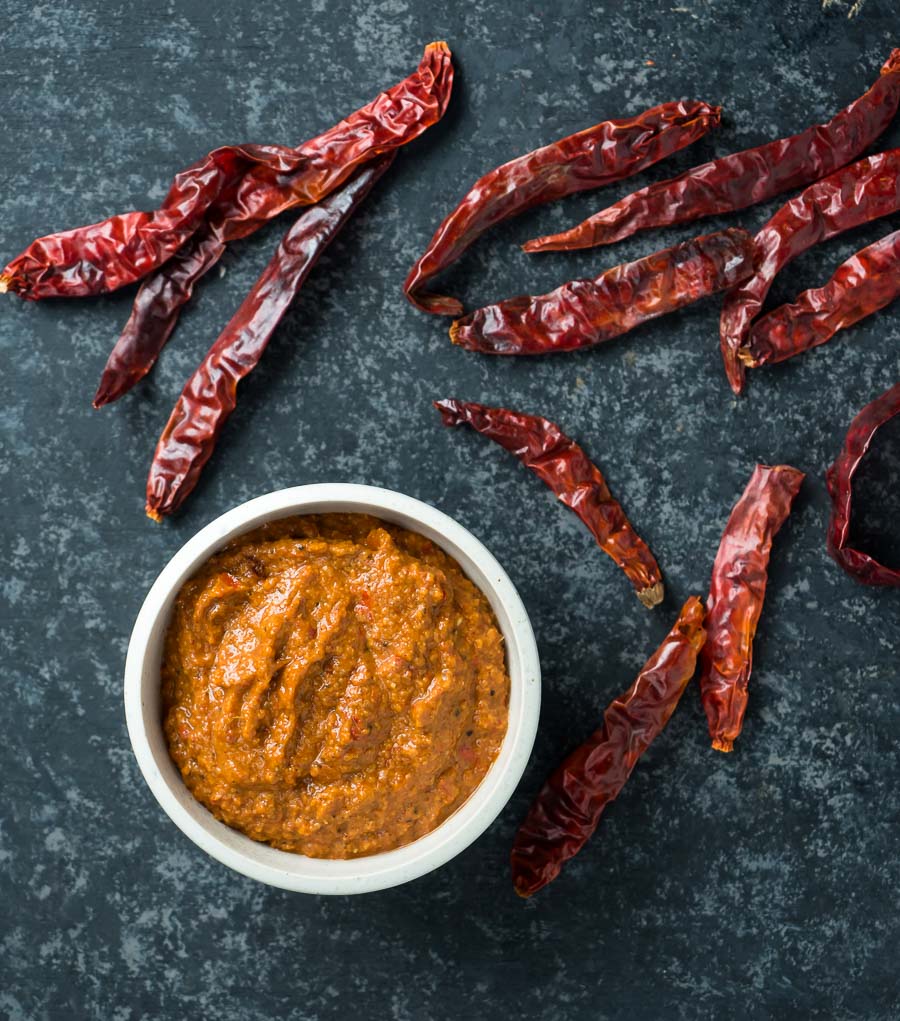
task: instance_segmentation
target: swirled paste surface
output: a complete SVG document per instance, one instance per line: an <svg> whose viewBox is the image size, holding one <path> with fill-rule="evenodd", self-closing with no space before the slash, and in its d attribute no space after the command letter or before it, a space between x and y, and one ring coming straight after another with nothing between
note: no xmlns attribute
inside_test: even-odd
<svg viewBox="0 0 900 1021"><path fill-rule="evenodd" d="M502 637L488 601L451 558L424 537L365 515L306 515L279 521L244 535L209 560L179 591L166 638L162 674L164 727L171 754L191 792L221 820L253 838L285 850L321 858L353 858L396 848L428 833L460 806L480 783L498 751L507 728L509 688Z"/></svg>

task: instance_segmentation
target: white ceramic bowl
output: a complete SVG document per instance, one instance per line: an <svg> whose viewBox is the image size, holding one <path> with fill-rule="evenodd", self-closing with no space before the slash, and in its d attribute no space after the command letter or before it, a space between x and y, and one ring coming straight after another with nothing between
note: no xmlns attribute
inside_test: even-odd
<svg viewBox="0 0 900 1021"><path fill-rule="evenodd" d="M125 671L124 694L127 725L133 749L145 779L165 812L192 841L217 860L245 875L271 885L295 891L323 894L351 894L383 889L412 880L444 864L474 841L492 822L510 798L524 770L533 745L540 709L540 668L535 640L526 611L511 581L490 552L462 526L433 507L398 493L361 484L315 484L277 491L242 504L206 526L176 553L152 586L139 613L129 645ZM325 512L368 513L426 536L450 554L488 598L504 636L511 684L508 729L497 757L482 782L462 806L432 832L397 850L349 860L322 860L282 851L254 841L219 821L190 794L168 753L160 719L160 669L163 641L174 599L184 581L229 540L265 522L297 514Z"/></svg>

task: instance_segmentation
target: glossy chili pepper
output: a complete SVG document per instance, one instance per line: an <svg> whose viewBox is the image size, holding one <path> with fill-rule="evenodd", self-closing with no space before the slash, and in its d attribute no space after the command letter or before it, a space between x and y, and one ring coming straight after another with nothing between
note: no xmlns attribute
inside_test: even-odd
<svg viewBox="0 0 900 1021"><path fill-rule="evenodd" d="M720 122L720 109L701 102L672 102L657 106L631 118L603 122L501 165L479 179L439 226L427 248L409 272L404 289L409 300L422 311L457 316L464 311L461 302L451 297L430 293L424 289L435 276L455 261L484 231L528 209L583 190L599 187L632 175L701 138Z"/></svg>
<svg viewBox="0 0 900 1021"><path fill-rule="evenodd" d="M743 209L820 179L859 156L890 125L900 104L900 49L893 50L879 78L868 91L826 123L814 125L799 134L713 160L666 181L658 182L631 194L568 231L531 240L523 248L529 252L578 249L615 242L644 229L664 227Z"/></svg>
<svg viewBox="0 0 900 1021"><path fill-rule="evenodd" d="M803 292L793 303L784 305L761 317L752 325L746 346L739 350L738 355L746 366L752 368L784 361L828 341L835 333L852 325L888 305L900 296L900 231L896 231L860 251L840 265L826 285Z"/></svg>
<svg viewBox="0 0 900 1021"><path fill-rule="evenodd" d="M182 308L190 299L196 282L218 262L225 249L225 244L205 227L201 227L168 261L143 281L136 296L131 314L105 365L93 402L94 408L99 408L120 398L142 379L151 369L176 326Z"/></svg>
<svg viewBox="0 0 900 1021"><path fill-rule="evenodd" d="M713 568L707 611L707 640L702 653L700 682L702 702L707 716L713 749L729 753L741 730L748 699L748 685L751 672L753 643L766 592L768 566L773 539L786 519L804 478L803 473L787 465L773 466L757 465L745 490L733 509L724 530Z"/></svg>
<svg viewBox="0 0 900 1021"><path fill-rule="evenodd" d="M900 147L863 159L812 185L779 209L754 238L757 251L757 268L754 275L728 292L724 300L720 323L720 345L727 376L735 393L742 393L746 367L737 353L745 346L753 320L760 310L777 273L792 260L814 245L855 227L900 210Z"/></svg>
<svg viewBox="0 0 900 1021"><path fill-rule="evenodd" d="M879 428L900 413L900 381L860 411L851 423L840 454L827 471L826 479L832 505L827 537L827 547L830 554L841 567L857 580L869 585L900 586L900 569L885 566L867 554L849 545L850 537L853 476Z"/></svg>
<svg viewBox="0 0 900 1021"><path fill-rule="evenodd" d="M131 315L109 357L93 402L96 408L120 398L149 371L176 326L183 307L190 299L195 285L220 259L228 243L251 234L273 217L304 202L306 197L305 173L302 169L273 180L261 175L248 175L224 194L209 210L204 223L176 254L145 281L137 294ZM397 106L397 121L410 120L408 136L398 135L397 146L410 140L444 114L452 90L453 69L449 51L442 42L428 47L418 72L424 85L429 76L433 77L430 88L422 94L420 108ZM390 120L389 103L400 103L405 94L393 95L393 91L378 98L385 100L384 123ZM421 117L420 131L411 131L414 116Z"/></svg>
<svg viewBox="0 0 900 1021"><path fill-rule="evenodd" d="M0 277L0 291L12 291L29 300L90 295L114 290L138 279L166 260L197 229L210 205L228 184L246 174L252 166L262 164L285 171L293 162L292 150L284 147L264 146L227 146L218 149L176 175L163 203L156 211L119 214L97 223L38 238L6 266Z"/></svg>
<svg viewBox="0 0 900 1021"><path fill-rule="evenodd" d="M687 241L639 260L610 269L594 279L572 281L543 296L519 296L482 308L453 323L449 332L452 342L469 350L498 355L535 355L574 350L602 343L627 332L642 323L730 287L753 274L755 250L752 237L742 229L734 228Z"/></svg>
<svg viewBox="0 0 900 1021"><path fill-rule="evenodd" d="M583 744L574 750L548 779L530 809L515 838L511 856L513 883L518 895L529 897L557 877L565 863L579 852L596 830L605 807L617 797L641 756L666 725L695 670L697 656L704 643L704 609L699 597L689 597L671 631L643 668L630 688L606 709L602 726Z"/></svg>
<svg viewBox="0 0 900 1021"><path fill-rule="evenodd" d="M416 72L326 132L294 149L271 146L224 147L177 176L161 208L153 212L131 212L99 223L38 239L7 266L0 277L0 290L11 290L28 299L81 296L113 290L147 275L174 254L205 220L223 212L212 208L217 199L225 198L230 215L255 224L293 206L314 204L348 179L358 166L413 139L438 120L446 108L452 85L452 66L449 49L443 42L429 44Z"/></svg>
<svg viewBox="0 0 900 1021"><path fill-rule="evenodd" d="M277 325L300 290L314 264L395 157L392 151L358 171L351 180L319 203L306 209L283 239L272 260L184 388L157 445L147 482L146 511L156 521L178 508L193 489L216 444L224 424L236 405L237 384L257 365Z"/></svg>
<svg viewBox="0 0 900 1021"><path fill-rule="evenodd" d="M614 560L630 579L642 603L649 608L663 601L664 588L658 564L647 546L634 530L619 503L614 499L602 474L582 449L553 423L541 417L454 399L433 402L446 426L468 425L512 453L553 491L561 502L577 514L591 532L601 549Z"/></svg>

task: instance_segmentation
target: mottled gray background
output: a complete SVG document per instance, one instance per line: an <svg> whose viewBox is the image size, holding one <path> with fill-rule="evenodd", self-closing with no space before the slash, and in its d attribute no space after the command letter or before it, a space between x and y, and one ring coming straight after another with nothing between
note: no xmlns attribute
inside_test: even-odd
<svg viewBox="0 0 900 1021"><path fill-rule="evenodd" d="M317 268L251 380L196 494L177 521L155 526L142 513L147 461L182 383L263 267L284 223L231 250L220 278L205 284L151 378L118 405L96 413L89 402L107 353L129 311L131 293L67 303L3 301L3 686L0 1012L10 1018L170 1019L495 1018L573 1019L784 1018L900 1018L900 762L899 593L861 588L834 566L823 549L827 504L822 477L855 410L898 378L899 309L882 313L801 360L754 376L745 400L734 401L721 373L715 300L657 322L600 350L540 361L487 360L450 347L443 322L416 313L399 294L404 274L442 216L477 175L510 157L596 121L683 96L724 104L721 131L643 176L637 184L824 119L866 89L900 34L893 0L870 0L859 19L821 13L815 0L537 3L468 2L59 3L0 2L0 262L38 235L158 202L176 170L223 142L300 142L412 70L426 41L446 37L458 59L457 87L445 121L407 151ZM120 697L128 632L149 584L173 552L202 525L242 500L282 486L329 480L377 483L415 495L458 517L496 553L521 591L537 632L544 670L544 710L533 759L510 806L476 844L439 872L398 890L354 898L320 899L264 888L205 857L163 815L140 777L129 747ZM526 904L513 895L506 861L515 826L545 774L631 680L689 593L704 593L722 526L756 459L791 462L810 473L796 512L778 539L744 733L733 757L712 753L694 689L582 854L551 889ZM470 433L443 431L429 401L450 394L548 414L586 443L657 555L669 584L666 604L650 614L572 516L507 456ZM692 228L638 237L611 250L536 258L519 253L519 241L573 222L634 186L630 183L533 212L481 241L446 281L471 302L548 287L687 237ZM900 431L894 428L861 482L868 540L896 559ZM838 239L799 259L775 286L777 300L823 280L853 250L900 225L895 219ZM758 227L778 203L727 220ZM884 143L900 144L899 122Z"/></svg>

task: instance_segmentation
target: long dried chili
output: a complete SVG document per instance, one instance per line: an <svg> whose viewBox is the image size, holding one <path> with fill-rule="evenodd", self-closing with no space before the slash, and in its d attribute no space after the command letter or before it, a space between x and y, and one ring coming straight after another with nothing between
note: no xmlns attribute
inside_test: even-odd
<svg viewBox="0 0 900 1021"><path fill-rule="evenodd" d="M99 408L120 398L142 379L151 369L176 326L182 308L190 299L196 282L218 262L225 250L225 244L204 226L164 264L142 282L134 301L132 312L120 336L107 359L93 402L94 408Z"/></svg>
<svg viewBox="0 0 900 1021"><path fill-rule="evenodd" d="M557 425L541 417L454 399L434 401L445 426L468 425L512 453L553 491L561 502L577 514L591 532L600 548L614 560L630 579L642 603L649 608L663 601L664 588L658 564L644 541L638 536L621 506L611 494L605 479L580 446L562 432Z"/></svg>
<svg viewBox="0 0 900 1021"><path fill-rule="evenodd" d="M595 278L572 281L545 295L516 297L482 308L454 322L449 330L452 342L466 349L494 355L535 355L574 350L599 344L628 332L640 324L733 286L753 273L755 250L752 237L739 227L697 238L606 271Z"/></svg>
<svg viewBox="0 0 900 1021"><path fill-rule="evenodd" d="M161 206L150 212L137 211L116 215L100 222L38 238L7 265L0 276L0 292L12 291L25 299L36 300L52 297L76 297L111 291L137 280L167 259L197 229L209 207L228 184L246 174L252 166L262 164L285 172L292 164L292 151L284 146L223 146L177 174Z"/></svg>
<svg viewBox="0 0 900 1021"><path fill-rule="evenodd" d="M417 71L324 133L294 149L274 146L222 147L177 176L160 210L114 216L102 222L37 239L0 274L0 291L11 290L28 299L81 296L111 291L141 278L166 261L208 218L214 221L223 211L212 207L217 200L225 199L226 215L253 225L293 206L317 203L350 177L358 166L415 138L444 114L452 86L452 62L447 44L440 42L427 46Z"/></svg>
<svg viewBox="0 0 900 1021"><path fill-rule="evenodd" d="M427 248L409 272L403 291L416 307L427 312L456 316L464 311L461 302L451 297L430 293L424 288L434 277L453 263L484 231L528 209L583 190L599 187L628 177L692 143L720 123L720 108L701 102L672 102L659 105L631 118L605 121L505 163L480 178L436 230Z"/></svg>
<svg viewBox="0 0 900 1021"><path fill-rule="evenodd" d="M754 275L728 292L724 300L720 322L720 345L727 377L735 393L741 393L745 376L745 366L738 353L745 345L753 320L760 310L777 273L792 260L814 245L855 227L900 210L900 147L861 160L810 186L776 212L754 238L758 254L757 268Z"/></svg>
<svg viewBox="0 0 900 1021"><path fill-rule="evenodd" d="M636 191L569 230L528 241L523 250L530 252L579 249L618 241L641 230L669 226L746 208L827 176L859 155L890 126L900 104L900 49L893 49L878 78L869 90L826 123L814 125L799 134L716 159L693 168L676 177Z"/></svg>
<svg viewBox="0 0 900 1021"><path fill-rule="evenodd" d="M694 673L697 657L705 638L703 604L697 596L688 599L671 631L638 675L632 686L606 709L602 726L583 744L571 753L545 783L515 837L511 858L513 884L518 895L529 897L557 877L565 863L579 852L596 830L605 807L617 797L643 753L663 730Z"/></svg>
<svg viewBox="0 0 900 1021"><path fill-rule="evenodd" d="M869 585L900 586L900 567L892 568L882 564L869 555L849 545L850 537L853 476L879 428L900 413L900 381L860 411L852 421L839 456L826 472L826 480L832 503L832 507L827 536L827 547L830 554L841 567L857 580Z"/></svg>
<svg viewBox="0 0 900 1021"><path fill-rule="evenodd" d="M900 296L900 231L896 231L858 252L840 265L828 282L822 287L805 291L792 303L786 304L759 318L752 325L746 345L737 354L747 367L754 368L767 364L779 363L826 342L837 332L851 326L888 305Z"/></svg>
<svg viewBox="0 0 900 1021"><path fill-rule="evenodd" d="M146 511L156 521L177 509L193 489L216 444L224 424L236 405L237 384L257 365L278 324L318 259L396 156L391 151L358 171L352 179L319 203L306 209L283 239L265 271L186 384L157 445L147 482Z"/></svg>
<svg viewBox="0 0 900 1021"><path fill-rule="evenodd" d="M729 753L741 730L748 699L748 685L752 667L753 643L766 592L768 566L773 539L786 519L804 478L803 473L788 465L770 466L757 465L745 490L733 509L724 530L713 568L707 611L707 640L702 653L700 682L702 703L706 712L713 749Z"/></svg>

